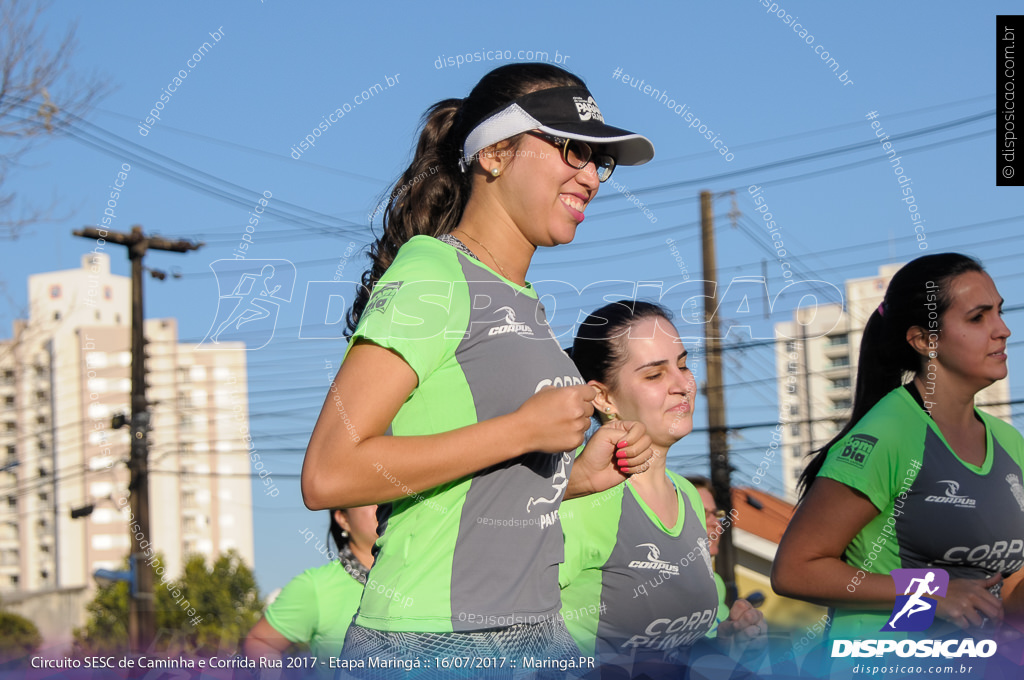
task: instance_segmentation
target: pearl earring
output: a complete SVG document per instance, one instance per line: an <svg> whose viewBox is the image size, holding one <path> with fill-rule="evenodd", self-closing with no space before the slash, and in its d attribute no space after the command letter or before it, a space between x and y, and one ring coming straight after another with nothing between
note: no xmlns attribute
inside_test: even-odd
<svg viewBox="0 0 1024 680"><path fill-rule="evenodd" d="M605 411L607 412L605 413L609 413L611 412L611 408L610 407L606 407Z"/></svg>
<svg viewBox="0 0 1024 680"><path fill-rule="evenodd" d="M501 171L499 167L494 167L490 170L490 174L494 177L498 177L501 173Z"/></svg>

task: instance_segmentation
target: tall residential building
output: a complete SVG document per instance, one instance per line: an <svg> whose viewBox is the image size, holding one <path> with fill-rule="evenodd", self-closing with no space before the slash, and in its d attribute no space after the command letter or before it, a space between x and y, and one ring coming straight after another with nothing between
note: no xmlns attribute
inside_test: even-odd
<svg viewBox="0 0 1024 680"><path fill-rule="evenodd" d="M120 569L131 545L128 532L129 430L110 428L113 414L130 414L130 371L131 279L111 273L109 255L97 251L83 256L81 268L29 276L29 319L15 322L12 339L0 343L0 397L3 401L0 436L0 595L8 600L39 591L81 589L84 598L96 587L92 574L98 568ZM250 566L254 558L250 466L247 443L248 423L246 356L242 343L221 343L215 352L177 341L177 325L174 319L151 319L145 325L151 428L149 435L150 542L163 556L163 566L174 578L180 575L187 555L199 553L210 559L233 547ZM92 513L72 520L71 510L94 506Z"/></svg>
<svg viewBox="0 0 1024 680"><path fill-rule="evenodd" d="M779 421L784 424L781 448L783 483L787 499L795 502L797 480L807 461L806 455L829 441L844 425L850 413L862 335L867 320L881 302L892 277L903 265L881 265L878 275L848 280L845 284L845 309L834 303L803 311L804 318L776 324L776 364L778 377ZM1012 423L1008 380L1002 380L979 392L975 402L989 413Z"/></svg>

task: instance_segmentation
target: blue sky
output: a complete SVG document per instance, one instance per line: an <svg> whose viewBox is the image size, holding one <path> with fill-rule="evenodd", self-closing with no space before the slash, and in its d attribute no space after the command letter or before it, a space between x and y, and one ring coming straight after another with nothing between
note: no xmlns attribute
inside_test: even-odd
<svg viewBox="0 0 1024 680"><path fill-rule="evenodd" d="M207 242L197 253L148 255L146 265L181 272L182 279L146 283L147 315L178 317L182 341L200 341L217 315L218 291L210 263L233 255L260 195L271 195L246 257L285 259L295 264L295 294L281 309L273 341L249 354L252 431L283 493L271 499L255 490L256 572L264 592L323 559L299 534L306 527L325 535L327 517L304 510L296 486L304 447L328 385L326 362L338 367L343 342L299 338L303 297L309 281L356 280L366 262L359 256L371 238L366 219L408 161L419 116L443 97L462 97L490 69L539 51L585 78L608 122L647 134L657 149L653 163L618 170L591 207L574 243L537 254L529 278L554 298L548 312L557 331L568 333L579 311L598 307L601 296L630 290L637 281L679 284L683 270L700 279L699 190L715 191L720 280L761 274L765 258L772 297L785 285L772 243L747 189L762 186L791 264L800 277L833 282L876 273L879 263L906 261L922 253L897 179L866 117L872 111L902 157L931 252L961 250L982 258L1010 307L1024 300L1021 189L995 187L995 15L1014 10L1012 3L777 3L813 36L811 45L759 0L729 3L503 3L305 3L253 0L212 4L54 3L44 14L52 39L78 21L77 71L97 74L115 89L76 131L40 145L5 183L30 204L57 202L59 218L4 244L2 328L25 314L27 275L76 267L90 244L70 231L99 221L116 171L125 162L132 168L118 202L115 230L141 223L148 232ZM725 364L730 425L775 421L774 385L771 348L732 351ZM743 429L732 440L736 467L753 472L772 428ZM767 320L759 310L725 315L763 337L773 323L789 319L797 299L784 293ZM672 450L671 466L687 472L707 471L706 438L697 432ZM138 128L180 68L187 72L144 137ZM291 150L338 108L344 112L295 160ZM1024 314L1008 313L1010 330L1024 333ZM1011 357L1011 394L1019 394L1021 377ZM127 258L113 251L114 271L128 274ZM835 73L814 49L818 46L840 65ZM668 95L663 101L643 91L640 81ZM204 41L212 43L200 60L187 63ZM776 469L766 484L780 488Z"/></svg>

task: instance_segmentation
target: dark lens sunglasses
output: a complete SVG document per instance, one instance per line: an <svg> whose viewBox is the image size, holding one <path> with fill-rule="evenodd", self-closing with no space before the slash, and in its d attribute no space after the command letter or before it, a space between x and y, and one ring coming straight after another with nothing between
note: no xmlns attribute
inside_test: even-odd
<svg viewBox="0 0 1024 680"><path fill-rule="evenodd" d="M615 160L612 156L605 154L594 154L592 147L585 142L551 135L543 132L531 130L526 133L544 140L561 149L564 162L575 169L583 169L589 162L594 161L599 182L606 182L611 176L616 164Z"/></svg>

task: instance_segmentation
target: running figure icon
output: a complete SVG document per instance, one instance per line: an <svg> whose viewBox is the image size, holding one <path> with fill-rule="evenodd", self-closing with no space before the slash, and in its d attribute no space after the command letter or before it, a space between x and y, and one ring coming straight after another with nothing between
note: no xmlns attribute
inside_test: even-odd
<svg viewBox="0 0 1024 680"><path fill-rule="evenodd" d="M248 273L241 276L230 297L239 297L237 305L230 315L219 327L211 339L215 343L219 342L219 336L233 324L237 331L243 324L269 317L273 310L268 309L263 298L273 298L282 287L279 283L271 290L269 280L274 277L275 269L273 265L266 264L258 275ZM247 290L243 292L244 284L248 284ZM276 310L276 303L271 303ZM260 282L263 289L259 290Z"/></svg>
<svg viewBox="0 0 1024 680"><path fill-rule="evenodd" d="M880 630L885 631L921 632L930 627L934 621L938 602L936 598L945 597L949 581L949 574L943 569L936 568L922 569L908 569L894 569L890 573L894 580L895 590L898 594L889 620Z"/></svg>
<svg viewBox="0 0 1024 680"><path fill-rule="evenodd" d="M926 611L932 608L934 601L929 602L922 599L922 595L934 595L939 589L938 584L933 588L928 587L934 580L934 572L928 572L925 577L912 579L903 595L910 595L903 608L891 618L887 626L894 627L896 620L900 618L903 614L907 614L908 618L913 615L920 612ZM911 595L911 591L915 586L915 584L918 584L916 592Z"/></svg>

